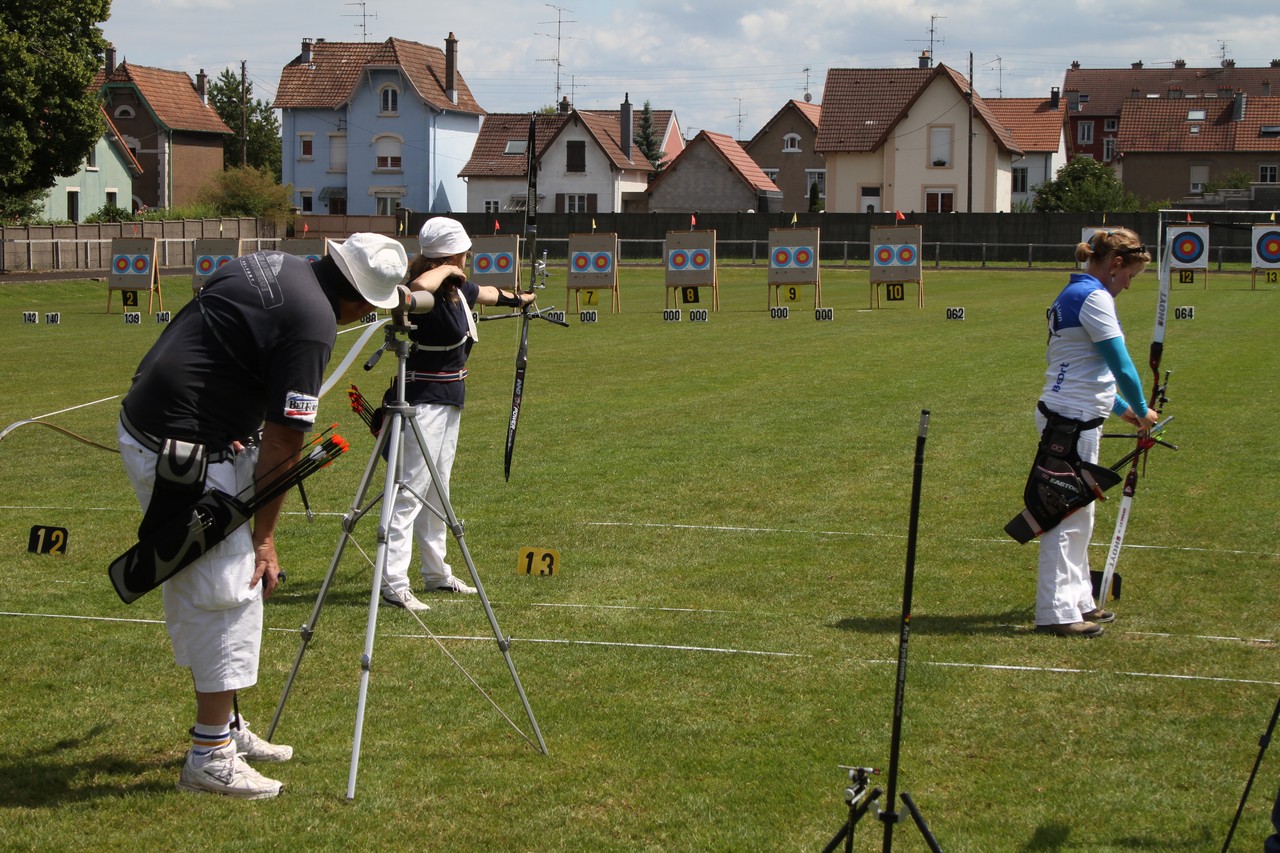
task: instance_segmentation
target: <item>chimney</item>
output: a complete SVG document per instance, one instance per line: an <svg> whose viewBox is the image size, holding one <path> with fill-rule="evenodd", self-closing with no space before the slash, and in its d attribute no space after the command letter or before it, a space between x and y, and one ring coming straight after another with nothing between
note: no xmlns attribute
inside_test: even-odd
<svg viewBox="0 0 1280 853"><path fill-rule="evenodd" d="M1246 94L1242 91L1235 91L1234 96L1232 115L1232 121L1237 122L1243 121L1245 113L1246 103Z"/></svg>
<svg viewBox="0 0 1280 853"><path fill-rule="evenodd" d="M558 112L563 115L568 113L572 110L571 104L567 96L563 96L561 101L558 106Z"/></svg>
<svg viewBox="0 0 1280 853"><path fill-rule="evenodd" d="M113 44L108 43L105 50L104 59L105 70L108 75L112 73L116 66L116 53Z"/></svg>
<svg viewBox="0 0 1280 853"><path fill-rule="evenodd" d="M1177 69L1184 69L1188 66L1185 59L1176 59L1173 64L1173 67Z"/></svg>
<svg viewBox="0 0 1280 853"><path fill-rule="evenodd" d="M1050 109L1055 111L1059 109L1061 95L1058 87L1051 87L1050 98Z"/></svg>
<svg viewBox="0 0 1280 853"><path fill-rule="evenodd" d="M624 97L624 101L620 106L620 146L624 157L629 161L632 156L633 126L632 119L632 106L629 100L629 92Z"/></svg>
<svg viewBox="0 0 1280 853"><path fill-rule="evenodd" d="M1079 61L1073 61L1071 64L1071 70L1080 70L1081 65Z"/></svg>
<svg viewBox="0 0 1280 853"><path fill-rule="evenodd" d="M922 50L918 62L918 67L921 69L927 69L932 67L932 58L929 50Z"/></svg>
<svg viewBox="0 0 1280 853"><path fill-rule="evenodd" d="M200 70L196 78L196 84L195 86L197 94L203 104L207 105L207 76L203 68Z"/></svg>
<svg viewBox="0 0 1280 853"><path fill-rule="evenodd" d="M1280 68L1280 59L1271 59L1270 62L1270 68Z"/></svg>
<svg viewBox="0 0 1280 853"><path fill-rule="evenodd" d="M458 41L451 31L445 41L445 77L444 86L446 96L450 102L456 105L458 101L457 84L457 47Z"/></svg>
<svg viewBox="0 0 1280 853"><path fill-rule="evenodd" d="M311 64L312 60L312 52L313 40L310 38L303 38L301 45L301 62L304 64Z"/></svg>
<svg viewBox="0 0 1280 853"><path fill-rule="evenodd" d="M1234 68L1236 64L1235 60L1230 58L1222 60L1221 65L1224 68Z"/></svg>
<svg viewBox="0 0 1280 853"><path fill-rule="evenodd" d="M1143 63L1141 59L1132 63L1131 64L1131 69L1135 70L1139 70L1143 68Z"/></svg>

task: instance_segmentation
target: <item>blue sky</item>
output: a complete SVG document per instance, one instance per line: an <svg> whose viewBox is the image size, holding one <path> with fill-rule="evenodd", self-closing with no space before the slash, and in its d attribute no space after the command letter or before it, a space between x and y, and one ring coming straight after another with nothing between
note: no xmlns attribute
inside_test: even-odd
<svg viewBox="0 0 1280 853"><path fill-rule="evenodd" d="M237 73L244 59L256 98L273 99L281 68L298 54L303 36L338 41L384 40L393 36L441 47L450 30L459 38L459 68L482 107L493 112L525 112L556 102L557 90L583 109L614 109L628 92L633 103L675 110L687 136L703 128L749 139L789 98L820 97L828 67L914 67L919 53L929 47L932 24L935 59L967 74L972 51L976 89L985 97L1045 97L1074 59L1092 68L1125 67L1139 59L1149 68L1182 59L1197 67L1218 65L1224 56L1243 66L1263 66L1280 57L1280 1L1236 0L1228 4L1178 0L1126 0L1122 2L847 0L792 0L782 3L747 0L559 0L555 3L484 0L424 1L372 0L114 0L111 18L101 26L121 57L138 64L217 75L226 67Z"/></svg>

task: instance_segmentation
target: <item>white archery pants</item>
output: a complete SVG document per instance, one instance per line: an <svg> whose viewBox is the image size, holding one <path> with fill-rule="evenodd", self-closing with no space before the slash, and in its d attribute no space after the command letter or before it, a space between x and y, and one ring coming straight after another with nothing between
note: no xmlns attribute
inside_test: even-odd
<svg viewBox="0 0 1280 853"><path fill-rule="evenodd" d="M445 560L448 531L447 523L436 513L443 514L443 504L432 481L428 466L411 427L406 423L403 435L401 487L397 491L391 522L387 535L387 558L382 583L383 592L397 592L411 589L408 573L414 541L419 545L421 572L427 589L432 589L446 582L453 572ZM444 494L449 494L449 479L456 452L461 412L460 407L438 404L424 404L413 407L413 416L422 434L426 449L436 467ZM417 496L423 496L434 510L425 508Z"/></svg>
<svg viewBox="0 0 1280 853"><path fill-rule="evenodd" d="M1092 502L1067 517L1058 526L1040 536L1035 625L1067 624L1082 621L1082 613L1095 609L1088 558L1088 549L1093 531L1096 502ZM1077 450L1081 460L1096 464L1099 456L1099 442L1102 431L1101 427L1082 432L1079 436ZM1086 420L1096 417L1096 413L1076 412L1062 412L1063 416ZM1035 414L1037 429L1042 433L1048 419L1037 410Z"/></svg>

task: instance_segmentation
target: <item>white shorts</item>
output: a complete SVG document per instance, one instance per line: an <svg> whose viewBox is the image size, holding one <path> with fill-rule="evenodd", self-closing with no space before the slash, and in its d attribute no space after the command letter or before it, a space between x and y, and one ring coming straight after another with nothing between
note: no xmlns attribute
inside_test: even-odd
<svg viewBox="0 0 1280 853"><path fill-rule="evenodd" d="M256 683L263 619L262 584L248 586L256 566L250 527L247 523L162 585L166 625L177 664L190 669L197 692L217 692L246 688ZM127 474L145 513L153 489L157 456L120 427L117 440ZM206 485L234 495L252 480L257 450L247 449L234 460L209 465Z"/></svg>

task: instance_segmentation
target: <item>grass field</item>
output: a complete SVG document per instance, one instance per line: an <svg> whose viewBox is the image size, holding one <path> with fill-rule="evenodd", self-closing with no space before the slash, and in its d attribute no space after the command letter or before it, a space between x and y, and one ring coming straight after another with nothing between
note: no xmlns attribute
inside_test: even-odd
<svg viewBox="0 0 1280 853"><path fill-rule="evenodd" d="M898 790L911 792L945 851L1211 851L1220 849L1280 690L1277 617L1280 469L1269 429L1277 414L1277 291L1231 274L1173 292L1172 307L1195 307L1193 320L1170 320L1164 363L1171 370L1172 450L1152 452L1120 563L1124 592L1105 637L1081 642L1032 634L1035 547L1012 544L1000 529L1016 511L1035 442L1032 412L1043 372L1044 314L1066 272L926 272L926 309L909 299L867 311L867 270L825 271L822 294L835 319L815 323L807 287L786 321L768 318L763 269L721 271L722 308L705 323L663 322L661 269L624 271L621 315L601 309L597 324L533 325L525 405L510 483L501 474L517 327L509 321L480 324L451 497L549 750L544 757L508 726L406 611L380 611L355 800L345 799L372 571L355 547L347 547L275 739L295 746L295 760L268 772L287 784L279 800L247 804L174 791L192 712L188 679L172 662L157 593L123 606L106 580L106 564L130 545L140 516L117 457L40 426L15 428L0 444L0 731L0 848L17 849L819 850L845 820L843 765L888 765L913 456L920 410L930 410ZM113 447L118 398L161 327L106 314L102 282L0 284L0 426L81 405L46 420ZM314 522L292 495L279 537L288 582L268 603L260 685L242 696L244 715L266 731L374 444L344 400L345 381L323 401L321 418L337 420L353 451L307 483ZM529 728L481 607L474 598L432 597L425 624L521 727ZM1149 273L1118 301L1130 348L1145 380L1157 282ZM1276 748L1264 759L1233 849L1259 850L1280 778ZM517 574L520 548L558 549L561 569L553 578ZM28 553L32 526L67 528L65 555ZM1119 500L1100 505L1092 559L1101 569ZM393 373L387 357L369 375L356 366L347 376L374 398ZM895 829L896 850L927 849L909 820ZM882 825L867 818L854 849L880 850ZM376 520L357 524L354 540L373 554ZM185 301L185 279L164 281L170 310ZM562 269L541 301L563 305ZM1130 442L1104 441L1103 462L1122 456ZM359 334L341 334L333 365ZM964 307L965 320L946 320L946 307Z"/></svg>

